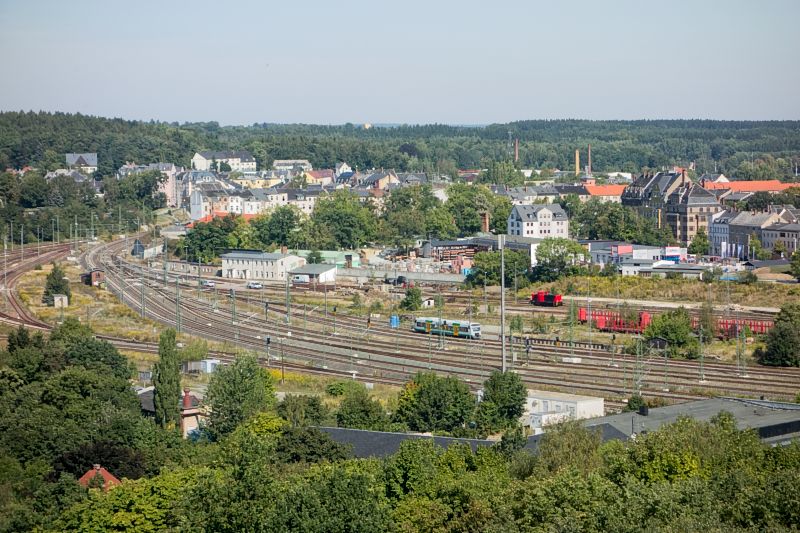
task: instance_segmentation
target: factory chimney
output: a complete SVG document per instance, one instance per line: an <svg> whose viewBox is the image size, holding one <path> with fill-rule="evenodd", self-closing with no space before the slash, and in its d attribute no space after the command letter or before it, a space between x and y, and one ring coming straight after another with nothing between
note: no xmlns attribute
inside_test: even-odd
<svg viewBox="0 0 800 533"><path fill-rule="evenodd" d="M580 158L579 149L575 149L575 175L576 177L580 175Z"/></svg>
<svg viewBox="0 0 800 533"><path fill-rule="evenodd" d="M592 167L591 150L591 146L589 143L588 148L588 170L587 174L591 176L592 174Z"/></svg>
<svg viewBox="0 0 800 533"><path fill-rule="evenodd" d="M514 152L514 159L515 163L519 161L519 139L517 138L515 139Z"/></svg>

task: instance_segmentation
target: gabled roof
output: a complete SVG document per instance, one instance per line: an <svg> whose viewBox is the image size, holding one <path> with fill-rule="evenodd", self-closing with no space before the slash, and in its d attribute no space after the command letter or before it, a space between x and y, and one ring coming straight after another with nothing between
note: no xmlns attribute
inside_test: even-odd
<svg viewBox="0 0 800 533"><path fill-rule="evenodd" d="M561 195L565 195L572 194L579 196L585 196L589 194L589 193L585 185L567 185L555 184L553 186L557 192Z"/></svg>
<svg viewBox="0 0 800 533"><path fill-rule="evenodd" d="M66 164L69 166L84 166L97 167L97 153L66 153Z"/></svg>
<svg viewBox="0 0 800 533"><path fill-rule="evenodd" d="M729 221L729 225L734 226L763 227L780 219L778 214L767 212L756 212L744 211L737 214L734 218Z"/></svg>
<svg viewBox="0 0 800 533"><path fill-rule="evenodd" d="M538 216L540 211L546 210L552 213L554 219L561 219L565 220L568 218L566 213L560 205L556 204L536 204L532 205L517 205L512 208L512 215L516 214L518 218L524 221L529 220L538 220Z"/></svg>
<svg viewBox="0 0 800 533"><path fill-rule="evenodd" d="M85 487L89 487L93 480L99 475L102 480L103 491L108 491L111 487L122 484L120 480L114 476L99 464L95 464L92 469L88 470L85 474L78 479L78 483Z"/></svg>
<svg viewBox="0 0 800 533"><path fill-rule="evenodd" d="M588 193L592 196L621 196L627 185L615 185L609 184L607 185L584 185L584 187Z"/></svg>

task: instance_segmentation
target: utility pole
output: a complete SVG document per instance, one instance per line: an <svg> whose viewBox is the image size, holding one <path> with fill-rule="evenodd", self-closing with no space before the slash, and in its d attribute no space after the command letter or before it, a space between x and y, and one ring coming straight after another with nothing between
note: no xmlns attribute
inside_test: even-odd
<svg viewBox="0 0 800 533"><path fill-rule="evenodd" d="M236 302L235 289L231 288L229 295L231 300L232 324L235 328L235 340L238 344L239 336L239 329L238 325L236 321Z"/></svg>
<svg viewBox="0 0 800 533"><path fill-rule="evenodd" d="M507 369L506 363L505 314L505 265L504 254L505 242L504 235L498 235L498 246L500 250L501 258L501 270L500 274L501 288L501 319L500 323L501 329L501 342L502 372L505 373Z"/></svg>
<svg viewBox="0 0 800 533"><path fill-rule="evenodd" d="M145 296L144 273L144 269L143 265L140 265L140 294L141 306L140 304L141 312L141 317L144 318L145 316Z"/></svg>
<svg viewBox="0 0 800 533"><path fill-rule="evenodd" d="M21 261L24 261L24 225L22 225L20 230L21 248Z"/></svg>
<svg viewBox="0 0 800 533"><path fill-rule="evenodd" d="M175 309L176 317L176 330L179 334L181 331L181 325L180 302L180 294L179 277L176 276L176 311Z"/></svg>
<svg viewBox="0 0 800 533"><path fill-rule="evenodd" d="M286 312L286 324L289 325L290 323L290 288L288 274L284 271L286 282L285 290Z"/></svg>

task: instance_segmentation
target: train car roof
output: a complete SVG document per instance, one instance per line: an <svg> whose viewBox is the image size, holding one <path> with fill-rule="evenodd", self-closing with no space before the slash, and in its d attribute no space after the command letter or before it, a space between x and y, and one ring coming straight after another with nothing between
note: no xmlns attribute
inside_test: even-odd
<svg viewBox="0 0 800 533"><path fill-rule="evenodd" d="M476 322L470 322L466 320L462 320L442 318L441 320L445 323L457 323L460 325L471 325L469 326L475 325L480 326L480 323ZM425 321L438 322L440 319L437 317L417 317L414 321Z"/></svg>

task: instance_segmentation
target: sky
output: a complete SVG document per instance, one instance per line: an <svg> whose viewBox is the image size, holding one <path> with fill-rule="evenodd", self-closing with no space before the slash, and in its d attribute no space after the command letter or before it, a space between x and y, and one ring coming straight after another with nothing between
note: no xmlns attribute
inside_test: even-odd
<svg viewBox="0 0 800 533"><path fill-rule="evenodd" d="M224 125L262 123L410 123L487 124L519 120L567 118L604 119L700 118L753 120L800 119L800 0L559 0L497 1L405 0L401 2L334 0L238 0L218 1L0 0L0 110L61 111L130 119L188 122L216 121Z"/></svg>

